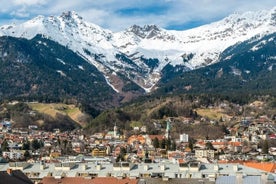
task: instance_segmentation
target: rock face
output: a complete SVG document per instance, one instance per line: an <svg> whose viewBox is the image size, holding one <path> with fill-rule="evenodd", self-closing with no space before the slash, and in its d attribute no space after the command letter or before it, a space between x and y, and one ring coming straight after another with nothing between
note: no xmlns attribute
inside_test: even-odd
<svg viewBox="0 0 276 184"><path fill-rule="evenodd" d="M87 22L75 12L65 12L60 16L52 16L48 17L40 16L19 25L7 25L0 27L0 36L8 36L31 39L39 34L46 38L54 41L68 48L76 53L89 63L95 66L104 76L108 85L109 85L118 93L124 93L124 86L118 84L125 80L133 82L148 92L152 91L163 75L164 70L170 65L176 69L180 67L183 72L213 64L219 61L220 54L226 49L235 44L249 39L253 37L263 37L268 34L276 32L276 7L268 11L248 12L241 14L233 14L220 21L211 24L188 30L182 31L175 31L162 29L155 25L146 25L142 27L134 25L124 31L113 33L112 31L104 29L92 23Z"/></svg>

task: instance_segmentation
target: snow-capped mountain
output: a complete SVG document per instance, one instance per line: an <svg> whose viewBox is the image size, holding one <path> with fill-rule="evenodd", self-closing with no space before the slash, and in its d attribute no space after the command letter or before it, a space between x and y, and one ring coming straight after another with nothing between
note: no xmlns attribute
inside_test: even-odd
<svg viewBox="0 0 276 184"><path fill-rule="evenodd" d="M260 38L255 37L251 39L236 44L224 50L221 54L218 62L212 65L195 70L186 72L178 75L171 80L162 80L158 83L159 89L155 90L155 94L179 94L183 93L198 94L213 94L222 95L226 94L230 96L239 96L251 94L276 94L276 52L275 54L276 46L276 33L272 33Z"/></svg>
<svg viewBox="0 0 276 184"><path fill-rule="evenodd" d="M268 34L276 32L276 7L270 10L254 12L248 12L241 14L233 14L220 21L189 30L181 31L166 30L154 25L147 25L143 27L134 25L123 31L115 33L109 30L104 29L92 23L87 22L75 12L67 12L57 17L53 16L49 17L39 16L27 22L17 25L5 25L0 28L0 36L6 36L21 37L31 39L40 34L47 38L57 42L63 45L77 53L90 63L97 67L105 76L108 84L112 86L115 91L122 92L123 86L121 76L126 77L133 81L147 91L151 91L160 79L162 75L162 70L169 64L175 67L182 66L189 70L209 65L217 62L221 53L227 48L235 44L249 39L253 37L262 37Z"/></svg>

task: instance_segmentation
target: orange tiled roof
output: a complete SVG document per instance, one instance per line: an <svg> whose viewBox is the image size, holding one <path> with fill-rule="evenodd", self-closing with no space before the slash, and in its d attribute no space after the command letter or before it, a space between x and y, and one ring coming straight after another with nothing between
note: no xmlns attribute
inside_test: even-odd
<svg viewBox="0 0 276 184"><path fill-rule="evenodd" d="M224 145L228 143L225 142L212 142L212 145Z"/></svg>
<svg viewBox="0 0 276 184"><path fill-rule="evenodd" d="M136 136L138 135L133 135L129 137L128 140L128 144L132 144L134 141L138 141L143 144L144 142L145 144L145 138L141 135Z"/></svg>
<svg viewBox="0 0 276 184"><path fill-rule="evenodd" d="M149 138L152 140L154 140L156 137L160 142L163 138L164 140L164 135L149 135Z"/></svg>
<svg viewBox="0 0 276 184"><path fill-rule="evenodd" d="M187 152L191 152L192 151L191 148L187 147L186 147L184 151Z"/></svg>
<svg viewBox="0 0 276 184"><path fill-rule="evenodd" d="M178 159L178 163L184 163L186 161L183 159Z"/></svg>
<svg viewBox="0 0 276 184"><path fill-rule="evenodd" d="M274 173L276 169L276 163L266 162L247 162L249 163L244 163L245 166L250 167L254 167L252 168L263 170L268 172L272 172Z"/></svg>
<svg viewBox="0 0 276 184"><path fill-rule="evenodd" d="M234 146L241 146L241 142L229 142L229 145Z"/></svg>

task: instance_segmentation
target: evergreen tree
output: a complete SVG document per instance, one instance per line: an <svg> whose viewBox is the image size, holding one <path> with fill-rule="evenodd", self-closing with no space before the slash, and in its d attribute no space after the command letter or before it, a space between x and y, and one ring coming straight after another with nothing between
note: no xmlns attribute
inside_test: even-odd
<svg viewBox="0 0 276 184"><path fill-rule="evenodd" d="M121 156L123 162L126 154L126 148L125 147L121 147L120 152L120 154Z"/></svg>
<svg viewBox="0 0 276 184"><path fill-rule="evenodd" d="M198 114L196 110L194 113L194 117L193 115L194 119L198 117Z"/></svg>
<svg viewBox="0 0 276 184"><path fill-rule="evenodd" d="M148 159L149 157L149 153L147 149L145 153L145 158Z"/></svg>
<svg viewBox="0 0 276 184"><path fill-rule="evenodd" d="M41 146L38 140L36 139L34 139L31 144L32 145L32 149L36 150L40 148Z"/></svg>
<svg viewBox="0 0 276 184"><path fill-rule="evenodd" d="M41 139L39 142L40 146L40 148L44 147L44 143Z"/></svg>
<svg viewBox="0 0 276 184"><path fill-rule="evenodd" d="M205 148L208 149L214 150L214 148L211 142L208 142L205 144Z"/></svg>
<svg viewBox="0 0 276 184"><path fill-rule="evenodd" d="M71 142L68 142L65 150L66 154L70 154L73 153L73 149L72 144Z"/></svg>
<svg viewBox="0 0 276 184"><path fill-rule="evenodd" d="M31 156L28 150L27 149L24 153L24 157L26 160L30 158Z"/></svg>
<svg viewBox="0 0 276 184"><path fill-rule="evenodd" d="M59 147L60 145L61 147L61 141L59 136L57 142Z"/></svg>
<svg viewBox="0 0 276 184"><path fill-rule="evenodd" d="M160 147L158 138L156 136L153 141L153 144L154 148L159 148Z"/></svg>
<svg viewBox="0 0 276 184"><path fill-rule="evenodd" d="M123 147L121 147L120 150L120 154L117 156L116 161L117 162L121 161L125 161L126 149Z"/></svg>
<svg viewBox="0 0 276 184"><path fill-rule="evenodd" d="M172 143L171 150L174 151L176 150L176 144L175 139Z"/></svg>
<svg viewBox="0 0 276 184"><path fill-rule="evenodd" d="M189 141L188 144L189 142L188 146L191 150L192 152L193 150L193 140L191 138L187 141Z"/></svg>
<svg viewBox="0 0 276 184"><path fill-rule="evenodd" d="M166 140L164 139L162 139L161 144L161 148L164 149L166 148Z"/></svg>
<svg viewBox="0 0 276 184"><path fill-rule="evenodd" d="M262 151L262 153L267 154L268 154L269 148L268 142L269 141L266 140L262 141L261 145Z"/></svg>
<svg viewBox="0 0 276 184"><path fill-rule="evenodd" d="M63 139L63 149L66 150L67 148L68 142L69 141L65 139L64 141Z"/></svg>
<svg viewBox="0 0 276 184"><path fill-rule="evenodd" d="M171 139L169 137L166 141L166 148L167 150L171 150L171 144L172 146L171 142Z"/></svg>
<svg viewBox="0 0 276 184"><path fill-rule="evenodd" d="M22 146L22 150L30 150L30 142L28 140L24 142Z"/></svg>
<svg viewBox="0 0 276 184"><path fill-rule="evenodd" d="M7 141L5 138L1 146L1 150L4 151L9 151L9 147L7 146L9 146Z"/></svg>

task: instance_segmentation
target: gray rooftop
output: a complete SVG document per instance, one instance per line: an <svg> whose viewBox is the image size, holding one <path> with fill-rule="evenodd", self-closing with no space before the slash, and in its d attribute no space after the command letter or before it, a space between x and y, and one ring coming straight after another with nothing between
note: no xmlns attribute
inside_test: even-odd
<svg viewBox="0 0 276 184"><path fill-rule="evenodd" d="M179 164L166 162L167 163L142 163L138 164L126 163L118 163L113 165L112 163L104 163L100 164L91 162L87 163L48 163L44 164L40 163L17 163L0 163L0 171L4 171L9 168L21 170L30 177L37 178L42 178L46 176L52 176L58 178L67 176L68 177L74 177L78 176L89 177L105 177L109 176L120 177L130 177L134 178L153 177L160 177L170 179L182 178L199 179L208 178L213 180L217 179L217 182L232 184L237 176L243 175L243 182L250 183L253 181L258 184L258 181L265 176L266 181L269 175L272 181L274 178L274 174L237 164L189 164L180 166ZM226 175L229 177L222 177Z"/></svg>

